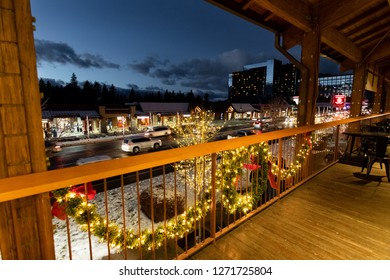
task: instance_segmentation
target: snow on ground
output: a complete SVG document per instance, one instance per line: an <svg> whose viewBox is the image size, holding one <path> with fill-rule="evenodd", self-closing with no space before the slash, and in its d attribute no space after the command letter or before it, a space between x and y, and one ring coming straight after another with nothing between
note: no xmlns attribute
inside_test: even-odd
<svg viewBox="0 0 390 280"><path fill-rule="evenodd" d="M77 260L90 259L89 242L88 233L81 230L79 226L74 220L70 218L69 223L72 253L72 259ZM137 187L135 183L124 186L124 199L125 205L126 229L132 229L138 232L138 216ZM65 221L53 217L55 250L57 259L69 259L67 230ZM107 191L108 211L109 220L115 222L120 225L123 225L122 204L122 193L121 188L118 188ZM108 250L107 243L100 243L97 237L91 235L92 251L93 259L101 259L108 255ZM95 204L99 213L103 216L106 216L104 191L97 194L91 202ZM174 185L173 173L165 174L165 183L167 192L166 196L173 195ZM145 229L151 229L152 222L141 210L140 219L141 231ZM150 188L150 180L144 180L139 183L139 193ZM187 190L187 205L193 205L194 198L194 194L193 190ZM163 176L153 177L153 187L163 183ZM185 189L178 184L177 191L184 193ZM158 227L162 223L154 223L154 228ZM110 254L117 253L113 248Z"/></svg>

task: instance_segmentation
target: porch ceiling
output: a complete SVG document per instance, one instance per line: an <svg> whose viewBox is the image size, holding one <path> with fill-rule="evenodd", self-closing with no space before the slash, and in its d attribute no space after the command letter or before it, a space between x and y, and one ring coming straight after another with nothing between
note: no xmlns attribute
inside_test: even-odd
<svg viewBox="0 0 390 280"><path fill-rule="evenodd" d="M377 72L390 78L390 0L269 0L205 0L211 3L271 31L282 35L283 46L287 49L302 43L302 33L319 28L321 33L321 55L339 63L341 70L352 69L356 63L366 63Z"/></svg>

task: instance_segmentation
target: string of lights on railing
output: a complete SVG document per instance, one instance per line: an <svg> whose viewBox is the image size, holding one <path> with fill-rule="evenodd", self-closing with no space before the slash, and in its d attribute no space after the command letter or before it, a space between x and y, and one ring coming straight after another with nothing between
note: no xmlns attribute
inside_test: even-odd
<svg viewBox="0 0 390 280"><path fill-rule="evenodd" d="M300 149L297 153L295 159L295 161L290 163L290 165L285 167L280 168L280 174L281 180L284 180L292 177L296 175L301 169L304 162L306 158L310 153L313 147L313 140L311 135L306 135L303 140L303 142ZM279 174L279 168L276 162L273 162L272 167L272 173L275 174Z"/></svg>
<svg viewBox="0 0 390 280"><path fill-rule="evenodd" d="M211 186L206 190L201 198L194 207L190 207L183 213L171 219L157 228L153 232L149 229L138 232L131 229L124 229L122 225L109 221L98 213L96 205L91 202L97 192L92 188L92 184L88 184L61 189L52 192L54 202L52 209L53 215L60 219L65 219L66 215L74 219L84 231L89 231L102 242L108 242L112 248L123 249L127 248L132 249L141 248L149 250L160 248L166 239L182 238L193 230L196 222L204 218L210 210L211 200ZM216 191L222 205L228 213L241 212L245 214L257 205L268 186L270 175L278 174L277 165L273 163L269 164L271 157L268 144L262 143L224 152L219 160L220 167L216 170ZM305 137L305 141L297 155L295 163L293 163L286 169L281 169L281 180L294 175L301 167L312 146L311 137ZM243 191L237 185L242 178L244 169L250 170L253 175L246 175L252 178L251 187Z"/></svg>

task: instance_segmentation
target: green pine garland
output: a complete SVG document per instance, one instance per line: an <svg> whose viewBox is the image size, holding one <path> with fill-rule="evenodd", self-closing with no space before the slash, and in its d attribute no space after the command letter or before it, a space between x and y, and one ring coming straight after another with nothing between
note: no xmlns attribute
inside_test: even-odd
<svg viewBox="0 0 390 280"><path fill-rule="evenodd" d="M52 192L53 197L60 207L64 208L67 215L75 220L84 231L90 230L93 235L99 238L101 242L108 242L112 248L118 248L123 249L128 248L133 249L141 247L148 250L160 248L166 239L181 238L194 229L195 223L205 216L209 212L211 201L210 188L206 190L202 197L198 202L195 207L190 207L182 214L167 221L164 225L160 226L153 232L146 230L138 233L131 229L124 229L120 225L108 221L98 213L96 206L86 199L86 197L71 191L71 188L64 188ZM221 194L222 206L231 213L237 211L245 213L256 207L267 187L268 162L270 158L268 143L261 143L247 147L243 147L223 153L220 164L216 174L216 191ZM252 186L250 190L243 193L236 189L237 178L243 175L243 168L244 163L253 163L262 167L254 171ZM301 155L298 159L299 165L304 159L311 147L311 139L307 137L307 144L303 144ZM282 173L285 178L287 173Z"/></svg>
<svg viewBox="0 0 390 280"><path fill-rule="evenodd" d="M270 157L268 153L268 144L264 143L259 143L261 144L252 145L248 147L243 147L233 150L228 151L224 153L221 162L221 167L217 171L217 190L222 191L222 205L231 213L238 211L246 213L250 210L258 203L267 187L268 161ZM242 192L236 187L237 181L243 174L243 163L254 164L262 167L259 169L253 170L254 176L252 176L252 186L249 190Z"/></svg>

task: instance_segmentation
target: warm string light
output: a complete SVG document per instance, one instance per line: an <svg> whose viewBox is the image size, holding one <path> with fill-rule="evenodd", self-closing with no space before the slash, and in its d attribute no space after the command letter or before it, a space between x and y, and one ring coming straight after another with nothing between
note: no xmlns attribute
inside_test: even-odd
<svg viewBox="0 0 390 280"><path fill-rule="evenodd" d="M290 178L297 174L297 173L302 167L302 165L308 155L309 155L312 148L312 143L313 143L311 135L304 138L305 142L301 145L301 149L298 152L296 156L295 163L291 163L289 167L285 169L283 168L279 171L281 171L281 180L285 179ZM274 174L278 174L279 169L278 168L274 163L275 169L272 169Z"/></svg>
<svg viewBox="0 0 390 280"><path fill-rule="evenodd" d="M267 172L268 167L267 163L269 159L268 146L266 143L261 143L256 145L252 145L248 147L241 147L235 150L228 151L223 154L222 165L217 171L216 175L217 187L222 192L221 196L223 207L227 209L232 213L239 211L246 213L251 210L253 205L257 203L261 197L267 186ZM259 176L260 177L258 181L253 183L253 188L252 192L240 193L236 187L240 177L243 175L244 164L250 161L254 164L258 164L263 170ZM254 159L257 158L257 163Z"/></svg>
<svg viewBox="0 0 390 280"><path fill-rule="evenodd" d="M86 199L85 195L71 191L73 188L67 188L54 191L52 193L57 203L64 207L67 215L73 218L79 224L81 229L85 231L90 230L92 234L99 238L100 242L105 242L109 241L112 248L124 249L126 243L126 248L135 249L141 247L149 250L158 248L162 245L165 238L170 238L183 237L193 229L196 222L204 218L210 209L211 197L210 186L204 193L202 197L196 206L189 207L185 212L175 218L170 219L165 226L158 226L154 234L149 230L145 230L138 234L131 229L124 230L121 226L115 223L107 221L107 219L99 215L95 205ZM249 211L258 203L267 187L268 162L271 158L268 146L265 142L247 147L243 147L223 153L221 165L216 174L216 180L217 192L221 192L222 205L231 213L238 211L245 213ZM263 169L258 175L258 180L252 184L252 192L240 193L236 188L237 178L243 174L244 163L249 161L247 160L251 158L252 163L257 164ZM296 164L291 164L289 168L280 170L282 179L294 176L298 169L300 169L305 158L309 154L311 147L311 138L308 136L306 143L302 147L297 156ZM276 175L278 170L274 162L271 166L271 171Z"/></svg>

